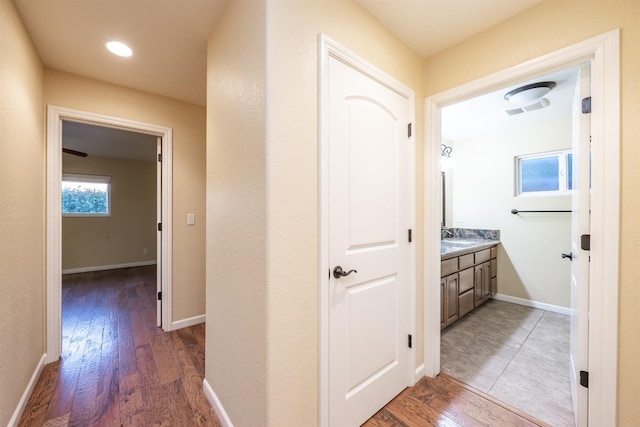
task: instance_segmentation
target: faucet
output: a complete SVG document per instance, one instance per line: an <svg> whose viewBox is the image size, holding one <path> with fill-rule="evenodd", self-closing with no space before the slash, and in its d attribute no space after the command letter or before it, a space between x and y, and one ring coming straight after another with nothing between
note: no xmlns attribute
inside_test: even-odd
<svg viewBox="0 0 640 427"><path fill-rule="evenodd" d="M442 227L441 228L441 239L444 238L449 237L453 237L453 232L446 228Z"/></svg>

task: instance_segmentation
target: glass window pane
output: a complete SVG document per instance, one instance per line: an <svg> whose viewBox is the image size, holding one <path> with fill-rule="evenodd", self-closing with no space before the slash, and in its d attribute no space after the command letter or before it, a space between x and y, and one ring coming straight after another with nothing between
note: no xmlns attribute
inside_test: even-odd
<svg viewBox="0 0 640 427"><path fill-rule="evenodd" d="M572 175L573 172L572 167L572 154L567 154L567 188L568 190L572 190L572 180L573 176Z"/></svg>
<svg viewBox="0 0 640 427"><path fill-rule="evenodd" d="M521 160L521 174L522 192L559 191L559 171L558 156L548 157Z"/></svg>
<svg viewBox="0 0 640 427"><path fill-rule="evenodd" d="M69 181L62 181L62 214L109 214L108 209L109 205L108 200L108 183Z"/></svg>

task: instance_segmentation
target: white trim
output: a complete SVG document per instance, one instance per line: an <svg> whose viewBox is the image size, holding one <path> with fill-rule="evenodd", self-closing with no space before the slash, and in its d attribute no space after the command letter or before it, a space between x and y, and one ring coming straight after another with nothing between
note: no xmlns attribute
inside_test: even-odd
<svg viewBox="0 0 640 427"><path fill-rule="evenodd" d="M415 94L413 90L382 71L353 52L333 40L321 32L318 37L318 151L318 195L318 241L319 246L318 251L319 349L319 411L318 418L320 427L329 425L329 313L329 280L326 273L329 268L328 259L329 249L329 197L328 164L329 166L327 121L328 113L328 86L329 77L328 66L330 55L365 74L406 98L409 103L409 119L413 126L413 131L409 141L408 190L409 226L416 234L415 206L416 208L415 191L416 180L415 169ZM416 315L415 309L416 293L416 240L410 245L409 262L409 305L408 309L410 334L415 337ZM409 359L407 375L407 386L413 386L415 382L415 348L411 348L408 353Z"/></svg>
<svg viewBox="0 0 640 427"><path fill-rule="evenodd" d="M66 269L61 270L63 275L88 272L109 270L125 268L154 265L158 264L156 260L149 261L143 261L110 265L91 266L78 268Z"/></svg>
<svg viewBox="0 0 640 427"><path fill-rule="evenodd" d="M61 280L62 273L61 258L62 243L61 238L61 188L62 166L62 121L65 120L134 131L162 137L163 151L162 174L162 207L164 228L161 252L161 265L163 281L163 329L169 331L172 324L172 170L172 129L166 127L52 105L47 105L47 155L46 240L46 346L47 364L59 359L61 352Z"/></svg>
<svg viewBox="0 0 640 427"><path fill-rule="evenodd" d="M559 306L535 301L511 296L502 294L496 294L493 298L497 300L516 304L543 310L557 313L569 316L571 313L571 309L566 307Z"/></svg>
<svg viewBox="0 0 640 427"><path fill-rule="evenodd" d="M424 377L425 368L424 370L424 364L420 364L419 366L415 368L414 379L414 385Z"/></svg>
<svg viewBox="0 0 640 427"><path fill-rule="evenodd" d="M205 323L206 319L206 315L204 314L202 315L194 316L189 318L178 320L173 322L171 326L171 330L175 330L193 326L198 324Z"/></svg>
<svg viewBox="0 0 640 427"><path fill-rule="evenodd" d="M233 423L232 423L230 418L223 406L207 379L203 379L203 390L208 400L215 412L222 426L223 427L233 427Z"/></svg>
<svg viewBox="0 0 640 427"><path fill-rule="evenodd" d="M45 365L46 359L46 354L43 354L40 359L34 371L26 388L23 393L13 414L6 427L17 427L26 407L27 404L34 390L38 380L40 376Z"/></svg>
<svg viewBox="0 0 640 427"><path fill-rule="evenodd" d="M592 120L592 163L593 171L591 208L592 216L592 238L589 300L590 300L589 360L590 379L588 404L589 412L589 424L595 426L616 425L618 330L620 174L620 35L617 29L435 95L425 99L426 129L425 170L432 173L425 173L425 236L439 236L439 202L437 182L440 173L439 154L435 149L440 147L440 111L442 107L554 71L590 62L592 66L592 97L599 101L593 103ZM425 239L425 263L427 270L425 277L425 369L428 376L435 376L440 370L440 336L439 307L440 293L439 238Z"/></svg>

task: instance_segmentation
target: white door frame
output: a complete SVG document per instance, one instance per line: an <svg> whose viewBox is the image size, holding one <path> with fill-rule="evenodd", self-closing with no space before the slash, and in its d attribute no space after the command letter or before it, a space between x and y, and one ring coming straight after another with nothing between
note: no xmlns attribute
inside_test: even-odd
<svg viewBox="0 0 640 427"><path fill-rule="evenodd" d="M329 426L329 350L330 304L329 298L330 282L328 274L330 270L329 261L329 169L328 137L329 75L328 64L331 56L345 63L387 86L408 99L410 105L409 118L415 130L415 94L412 90L325 35L320 33L318 41L319 59L318 81L319 87L318 131L319 162L318 167L319 196L318 205L319 222L318 237L319 247L318 251L319 347L319 426ZM409 142L408 186L409 196L409 227L415 231L415 139L412 135ZM415 337L416 316L415 309L416 294L415 289L415 244L411 244L409 258L409 308L408 306L410 334ZM415 347L409 350L409 369L407 373L407 386L412 386L415 382Z"/></svg>
<svg viewBox="0 0 640 427"><path fill-rule="evenodd" d="M154 135L162 138L163 161L161 166L162 170L162 216L163 230L161 254L162 284L163 293L162 308L162 322L164 330L170 330L172 315L172 217L171 213L172 199L172 129L165 127L120 118L61 107L49 104L47 108L46 209L46 364L59 360L61 353L61 321L62 311L61 280L62 272L61 253L62 247L61 228L62 126L63 120L85 123Z"/></svg>
<svg viewBox="0 0 640 427"><path fill-rule="evenodd" d="M430 237L425 238L425 292L424 297L425 317L424 363L426 375L432 377L440 372L440 207L439 195L441 119L441 108L476 96L551 72L588 62L592 64L592 147L591 252L589 301L594 302L590 305L589 350L589 424L595 426L616 425L617 377L619 263L620 161L620 45L619 30L617 29L427 98L425 102L426 127L425 166L425 235Z"/></svg>

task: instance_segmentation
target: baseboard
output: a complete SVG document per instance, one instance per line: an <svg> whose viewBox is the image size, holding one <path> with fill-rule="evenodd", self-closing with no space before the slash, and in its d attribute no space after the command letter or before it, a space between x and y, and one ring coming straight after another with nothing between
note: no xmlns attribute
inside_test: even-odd
<svg viewBox="0 0 640 427"><path fill-rule="evenodd" d="M228 415L222 405L216 394L206 379L203 379L203 389L206 397L213 408L222 426L223 427L234 427Z"/></svg>
<svg viewBox="0 0 640 427"><path fill-rule="evenodd" d="M175 330L203 323L206 321L206 315L202 315L196 316L172 322L171 330Z"/></svg>
<svg viewBox="0 0 640 427"><path fill-rule="evenodd" d="M8 423L7 427L14 427L18 426L20 420L26 407L27 403L33 392L44 367L45 366L46 354L43 354L33 373L31 378L11 418Z"/></svg>
<svg viewBox="0 0 640 427"><path fill-rule="evenodd" d="M565 315L571 315L571 309L565 307L548 304L525 299L501 294L496 294L493 298L500 301L504 301L530 307L540 309Z"/></svg>
<svg viewBox="0 0 640 427"><path fill-rule="evenodd" d="M424 364L422 364L415 368L414 376L414 380L416 383L422 379L425 375L425 368Z"/></svg>
<svg viewBox="0 0 640 427"><path fill-rule="evenodd" d="M62 270L62 275L88 272L109 270L116 269L135 267L154 265L158 264L156 260L152 260L150 261L143 261L128 263L109 265L93 266L77 268L70 269L66 269Z"/></svg>

